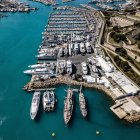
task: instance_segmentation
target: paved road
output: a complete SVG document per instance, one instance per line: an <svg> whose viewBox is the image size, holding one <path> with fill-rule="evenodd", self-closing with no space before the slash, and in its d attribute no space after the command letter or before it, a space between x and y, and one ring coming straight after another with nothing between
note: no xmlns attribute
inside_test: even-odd
<svg viewBox="0 0 140 140"><path fill-rule="evenodd" d="M131 64L133 63L131 63L127 60L120 56L119 56L121 60L125 61L129 62L128 63L135 72L139 75L140 75L140 71L135 67ZM118 54L111 50L103 46L102 45L103 48L112 53L115 55L119 55Z"/></svg>

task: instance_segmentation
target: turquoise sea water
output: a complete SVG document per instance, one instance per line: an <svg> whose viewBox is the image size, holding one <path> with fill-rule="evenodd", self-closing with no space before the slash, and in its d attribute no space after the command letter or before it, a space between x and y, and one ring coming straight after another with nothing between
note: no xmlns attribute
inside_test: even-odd
<svg viewBox="0 0 140 140"><path fill-rule="evenodd" d="M80 113L78 103L78 96L79 95L75 94L75 105L73 117L71 123L70 127L65 127L63 119L63 101L66 94L64 90L68 87L64 86L58 86L56 90L56 95L58 102L55 112L49 113L44 113L40 105L40 110L36 121L31 121L29 113L32 95L25 92L21 90L24 84L29 81L30 77L23 74L23 70L27 69L27 65L36 63L35 54L37 53L37 49L41 41L41 34L47 22L48 18L48 14L52 11L52 7L47 7L41 4L30 2L29 3L33 6L40 8L38 11L32 12L28 14L24 14L20 13L10 14L8 18L4 18L0 20L0 140L54 140L52 139L61 140L133 140L139 140L140 124L133 125L127 124L119 120L109 109L112 103L110 99L104 94L96 90L84 89L84 91L87 101L88 105L89 113L87 120L83 119ZM69 4L76 5L80 3L80 0L73 2ZM56 132L56 137L54 138L50 136L52 132ZM96 135L95 133L98 129L101 133L101 135ZM83 3L87 1L84 0Z"/></svg>

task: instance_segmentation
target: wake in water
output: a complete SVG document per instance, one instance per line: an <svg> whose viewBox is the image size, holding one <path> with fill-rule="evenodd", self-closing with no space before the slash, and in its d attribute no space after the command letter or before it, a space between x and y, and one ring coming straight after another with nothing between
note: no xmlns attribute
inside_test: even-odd
<svg viewBox="0 0 140 140"><path fill-rule="evenodd" d="M0 92L0 102L4 100L4 97L8 89L7 87L6 90L5 88L3 92Z"/></svg>
<svg viewBox="0 0 140 140"><path fill-rule="evenodd" d="M5 115L4 117L0 117L0 128L3 124L7 119L7 117ZM0 139L1 140L1 136Z"/></svg>

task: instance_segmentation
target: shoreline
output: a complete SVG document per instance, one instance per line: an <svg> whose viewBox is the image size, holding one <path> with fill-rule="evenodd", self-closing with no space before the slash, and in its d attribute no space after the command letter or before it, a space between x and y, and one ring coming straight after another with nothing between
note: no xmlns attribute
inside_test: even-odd
<svg viewBox="0 0 140 140"><path fill-rule="evenodd" d="M90 88L98 90L104 93L110 97L115 104L115 99L113 97L113 92L109 89L104 86L105 85L93 84L89 84L85 82L79 82L75 80L72 80L72 79L65 76L61 76L59 77L48 79L45 81L34 81L34 79L33 79L23 87L23 90L30 92L40 89L45 88L43 89L48 88L49 88L54 86L62 84L66 85L81 86L81 85L86 88ZM125 120L127 122L131 123L140 121L140 115L138 114L126 114L128 115L123 118L123 120Z"/></svg>

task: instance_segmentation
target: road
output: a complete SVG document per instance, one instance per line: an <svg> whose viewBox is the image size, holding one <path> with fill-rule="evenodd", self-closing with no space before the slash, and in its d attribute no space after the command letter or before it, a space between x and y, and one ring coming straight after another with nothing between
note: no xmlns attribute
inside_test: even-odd
<svg viewBox="0 0 140 140"><path fill-rule="evenodd" d="M120 56L119 56L121 60L125 61L129 62L128 63L135 72L139 75L140 75L140 71L135 67L131 64L133 63L131 63L127 60ZM111 50L103 46L101 47L108 51L114 54L114 55L118 55L118 54Z"/></svg>

